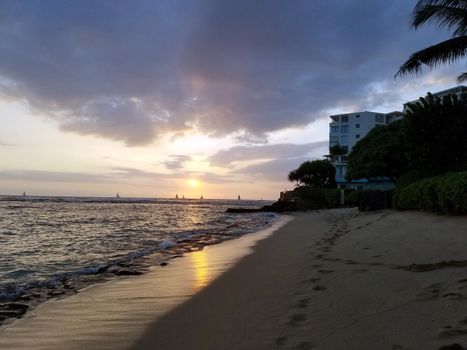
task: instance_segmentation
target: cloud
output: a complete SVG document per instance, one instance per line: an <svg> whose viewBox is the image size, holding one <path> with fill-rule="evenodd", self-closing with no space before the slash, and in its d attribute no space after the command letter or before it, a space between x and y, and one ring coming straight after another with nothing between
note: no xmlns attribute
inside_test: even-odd
<svg viewBox="0 0 467 350"><path fill-rule="evenodd" d="M32 108L58 121L63 131L94 135L123 142L130 146L146 145L167 132L180 134L193 128L210 135L219 136L243 131L240 142L264 142L268 132L308 124L327 113L330 108L362 105L372 84L388 80L386 91L397 91L402 82L392 80L393 74L409 54L446 36L443 32L428 30L413 32L408 27L409 16L414 3L403 0L345 0L309 1L257 0L220 1L215 0L145 1L130 2L122 0L84 2L68 0L42 2L5 0L0 3L0 92L10 97L27 100Z"/></svg>
<svg viewBox="0 0 467 350"><path fill-rule="evenodd" d="M320 141L306 144L278 144L254 146L238 146L228 149L219 151L206 159L214 166L226 167L231 166L233 162L255 161L279 159L295 159L314 154L317 158L316 152L321 152L320 156L327 151L328 141Z"/></svg>
<svg viewBox="0 0 467 350"><path fill-rule="evenodd" d="M256 179L260 181L264 181L267 180L272 181L283 182L287 181L288 174L291 170L295 169L302 163L311 159L312 158L306 157L297 157L299 158L287 159L276 159L259 164L252 165L239 169L236 173L244 175L248 175L249 179Z"/></svg>
<svg viewBox="0 0 467 350"><path fill-rule="evenodd" d="M192 157L185 155L171 155L168 160L167 160L161 163L164 164L167 169L172 170L178 170L182 168L183 168L183 164L188 161L192 160Z"/></svg>

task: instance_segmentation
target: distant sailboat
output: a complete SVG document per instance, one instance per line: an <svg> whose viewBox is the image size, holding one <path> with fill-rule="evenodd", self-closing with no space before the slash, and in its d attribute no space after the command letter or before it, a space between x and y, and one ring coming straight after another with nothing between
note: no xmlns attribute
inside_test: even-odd
<svg viewBox="0 0 467 350"><path fill-rule="evenodd" d="M120 198L120 196L118 192L116 195L116 198Z"/></svg>
<svg viewBox="0 0 467 350"><path fill-rule="evenodd" d="M26 192L23 192L22 196L25 197L26 197Z"/></svg>
<svg viewBox="0 0 467 350"><path fill-rule="evenodd" d="M241 200L241 198L239 194L237 199L240 200Z"/></svg>
<svg viewBox="0 0 467 350"><path fill-rule="evenodd" d="M185 196L183 194L182 197L183 201L185 198Z"/></svg>
<svg viewBox="0 0 467 350"><path fill-rule="evenodd" d="M200 200L203 200L204 199L203 195L201 195Z"/></svg>
<svg viewBox="0 0 467 350"><path fill-rule="evenodd" d="M179 199L178 193L177 195L176 193L175 199Z"/></svg>

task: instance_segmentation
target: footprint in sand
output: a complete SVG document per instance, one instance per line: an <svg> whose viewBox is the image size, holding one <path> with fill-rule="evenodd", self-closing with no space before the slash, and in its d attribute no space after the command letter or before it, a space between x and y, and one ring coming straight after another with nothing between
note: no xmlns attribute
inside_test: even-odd
<svg viewBox="0 0 467 350"><path fill-rule="evenodd" d="M439 350L466 350L466 348L465 348L460 345L456 343L457 344L446 345L439 348Z"/></svg>
<svg viewBox="0 0 467 350"><path fill-rule="evenodd" d="M425 287L425 288L420 292L415 296L417 296L417 300L421 301L437 299L440 295L441 284L437 283Z"/></svg>
<svg viewBox="0 0 467 350"><path fill-rule="evenodd" d="M319 273L324 274L329 274L335 272L332 270L327 270L321 269L323 270L318 270Z"/></svg>
<svg viewBox="0 0 467 350"><path fill-rule="evenodd" d="M313 290L316 291L322 291L327 289L323 286L321 285L316 285L314 288L313 286Z"/></svg>
<svg viewBox="0 0 467 350"><path fill-rule="evenodd" d="M291 316L290 317L289 324L294 327L299 326L301 323L307 319L307 316L304 314L295 314Z"/></svg>
<svg viewBox="0 0 467 350"><path fill-rule="evenodd" d="M298 300L297 306L300 308L305 308L309 306L310 298L306 298Z"/></svg>
<svg viewBox="0 0 467 350"><path fill-rule="evenodd" d="M449 326L446 326L438 332L438 337L441 338L451 338L460 336L467 335L467 329L453 328Z"/></svg>
<svg viewBox="0 0 467 350"><path fill-rule="evenodd" d="M276 344L279 345L285 345L287 341L288 337L286 336L283 336L276 338Z"/></svg>
<svg viewBox="0 0 467 350"><path fill-rule="evenodd" d="M464 298L463 297L463 295L458 293L446 293L448 294L444 294L443 297L444 298L448 299L452 299L456 300Z"/></svg>
<svg viewBox="0 0 467 350"><path fill-rule="evenodd" d="M294 347L293 349L302 350L308 350L312 349L312 346L310 342L301 342L301 343Z"/></svg>

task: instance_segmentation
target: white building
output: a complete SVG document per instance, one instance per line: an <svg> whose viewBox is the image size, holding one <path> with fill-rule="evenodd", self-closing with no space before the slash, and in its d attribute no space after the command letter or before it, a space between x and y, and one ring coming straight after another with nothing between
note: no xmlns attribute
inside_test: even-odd
<svg viewBox="0 0 467 350"><path fill-rule="evenodd" d="M334 115L329 116L333 120L330 124L329 147L340 145L346 151L346 155L337 156L333 161L336 171L336 181L339 187L366 187L368 181L364 180L348 183L345 178L347 167L347 155L358 141L367 135L369 131L378 126L383 126L400 119L404 116L404 112L395 111L387 114L367 111L358 112Z"/></svg>
<svg viewBox="0 0 467 350"><path fill-rule="evenodd" d="M350 183L346 181L345 177L347 169L347 155L358 141L367 135L374 127L386 125L403 118L409 104L417 103L419 100L404 103L404 112L396 111L388 113L380 113L367 111L334 115L329 116L333 120L330 124L329 147L339 145L344 148L347 154L337 157L333 161L336 171L336 181L339 187L348 187L362 189L370 187L384 189L390 188L393 184L383 177L377 181L370 182L366 179L357 180ZM467 100L467 86L460 85L456 87L434 93L433 95L441 98L447 95L454 94L460 99Z"/></svg>

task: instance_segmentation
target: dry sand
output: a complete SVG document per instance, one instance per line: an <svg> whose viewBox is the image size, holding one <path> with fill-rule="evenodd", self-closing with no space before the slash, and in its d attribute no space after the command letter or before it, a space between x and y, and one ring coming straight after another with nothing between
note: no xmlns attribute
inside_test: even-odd
<svg viewBox="0 0 467 350"><path fill-rule="evenodd" d="M421 213L387 211L368 214L358 214L354 208L301 214L253 248L254 252L244 257L232 267L238 257L247 254L256 240L269 234L247 236L215 246L174 261L145 275L121 279L87 289L73 296L44 303L29 316L0 329L0 349L7 349L195 349L347 349L467 349L467 217L444 217Z"/></svg>
<svg viewBox="0 0 467 350"><path fill-rule="evenodd" d="M467 218L435 216L431 214L387 211L369 214L358 214L353 210L332 210L301 215L267 239L257 245L254 254L246 257L197 295L153 323L132 349L357 349L444 349L461 349L467 345Z"/></svg>

